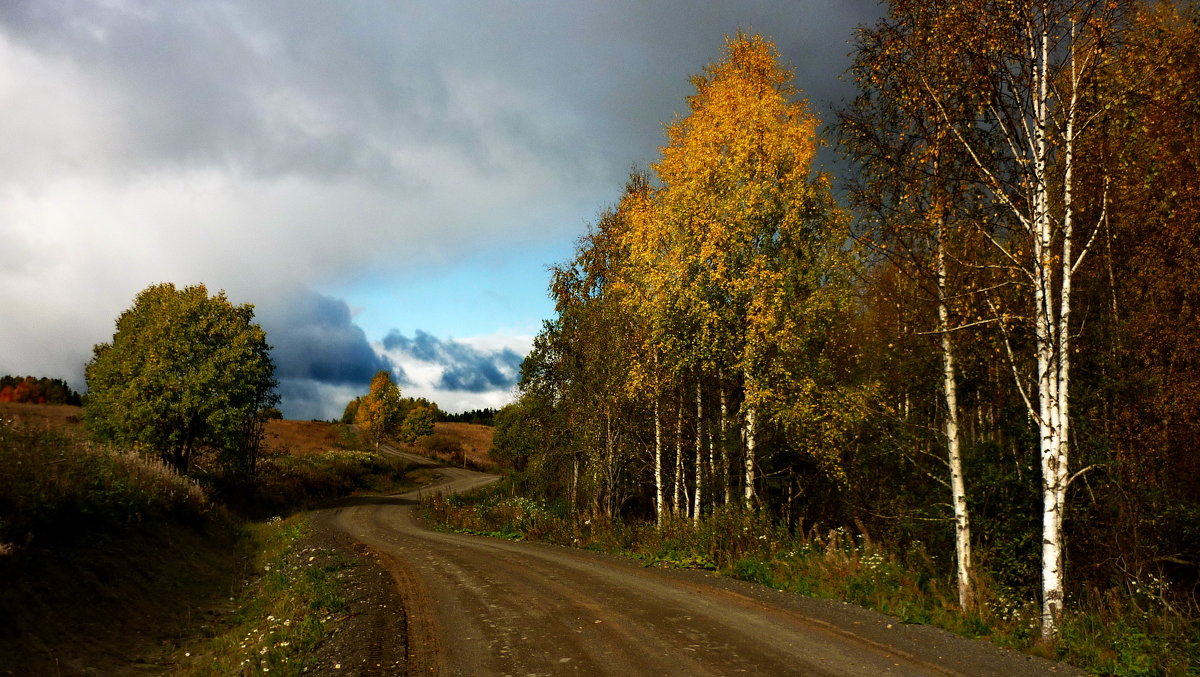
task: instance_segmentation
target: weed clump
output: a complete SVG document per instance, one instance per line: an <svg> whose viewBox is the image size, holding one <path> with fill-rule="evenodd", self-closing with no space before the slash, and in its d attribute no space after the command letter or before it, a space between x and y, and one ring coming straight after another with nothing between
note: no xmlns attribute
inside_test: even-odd
<svg viewBox="0 0 1200 677"><path fill-rule="evenodd" d="M254 573L230 601L235 608L227 621L205 636L186 643L175 652L176 674L197 676L245 674L299 675L314 670L316 650L338 621L344 618L348 604L347 591L342 587L346 571L356 565L352 559L336 551L309 545L311 526L305 517L294 517L287 520L274 519L250 526L250 536L256 547L251 569Z"/></svg>
<svg viewBox="0 0 1200 677"><path fill-rule="evenodd" d="M31 543L70 541L82 536L119 528L132 527L166 518L198 525L214 515L214 507L200 486L193 480L182 476L158 459L127 450L75 440L51 430L0 420L0 498L0 549L10 552Z"/></svg>

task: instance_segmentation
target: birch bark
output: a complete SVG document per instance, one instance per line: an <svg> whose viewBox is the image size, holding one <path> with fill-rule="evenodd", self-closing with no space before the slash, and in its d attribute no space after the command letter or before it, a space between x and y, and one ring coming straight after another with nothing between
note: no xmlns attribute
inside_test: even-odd
<svg viewBox="0 0 1200 677"><path fill-rule="evenodd" d="M655 509L657 525L662 526L664 519L663 501L664 497L662 467L662 430L659 404L656 397L653 409L655 442L654 461L655 493Z"/></svg>
<svg viewBox="0 0 1200 677"><path fill-rule="evenodd" d="M755 503L756 431L756 410L752 405L745 403L744 436L745 440L744 477L744 491L743 498L746 508L753 508ZM746 383L749 388L750 380L747 374Z"/></svg>
<svg viewBox="0 0 1200 677"><path fill-rule="evenodd" d="M696 414L695 461L694 468L695 476L692 506L692 518L695 523L699 523L701 512L702 489L703 483L702 463L703 451L703 408L701 384L697 379L695 394Z"/></svg>
<svg viewBox="0 0 1200 677"><path fill-rule="evenodd" d="M946 245L944 232L945 224L940 211L936 216L937 224L937 277L938 311L943 367L942 391L946 409L944 428L947 444L948 463L950 471L952 500L955 524L956 572L960 607L967 609L974 605L974 595L972 581L972 557L970 521L962 463L961 444L958 421L958 402L957 373L950 330L950 321L946 288L947 282Z"/></svg>

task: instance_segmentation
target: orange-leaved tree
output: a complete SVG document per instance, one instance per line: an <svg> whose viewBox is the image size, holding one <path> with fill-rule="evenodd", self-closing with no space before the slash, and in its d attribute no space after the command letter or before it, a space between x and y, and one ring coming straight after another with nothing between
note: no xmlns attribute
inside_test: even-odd
<svg viewBox="0 0 1200 677"><path fill-rule="evenodd" d="M652 232L636 236L633 252L655 293L654 326L662 329L663 359L694 378L733 384L741 393L740 422L744 437L742 494L748 506L756 502L758 438L764 421L788 430L794 443L837 476L837 447L827 442L845 430L843 415L857 408L842 406L853 397L828 383L829 363L825 329L846 303L845 219L833 203L828 178L813 171L818 121L792 83L793 73L780 64L776 47L763 36L740 33L727 40L726 55L691 80L697 92L688 98L689 114L670 124L662 159L652 166L661 184L656 196L653 217L645 220ZM672 331L684 332L684 338L671 336Z"/></svg>
<svg viewBox="0 0 1200 677"><path fill-rule="evenodd" d="M392 380L390 371L380 369L372 380L369 393L360 400L355 413L355 421L360 433L377 449L384 438L395 434L403 422L399 388Z"/></svg>

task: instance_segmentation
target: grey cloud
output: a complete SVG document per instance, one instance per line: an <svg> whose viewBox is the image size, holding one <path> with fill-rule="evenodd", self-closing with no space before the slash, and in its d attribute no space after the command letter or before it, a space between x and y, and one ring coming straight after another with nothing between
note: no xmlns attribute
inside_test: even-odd
<svg viewBox="0 0 1200 677"><path fill-rule="evenodd" d="M121 89L131 148L158 162L234 165L263 174L298 172L322 178L353 175L420 188L422 172L404 159L410 147L431 147L460 155L485 173L512 171L515 153L552 168L563 181L620 181L631 162L648 162L663 140L660 124L683 110L688 78L716 57L723 36L744 27L772 35L818 109L846 98L850 85L836 78L847 67L853 26L879 14L875 0L712 2L485 2L425 4L292 2L214 3L52 3L24 0L0 7L0 29L40 49L54 51Z"/></svg>
<svg viewBox="0 0 1200 677"><path fill-rule="evenodd" d="M337 417L342 413L338 409L339 402L333 401L321 387L319 383L308 379L298 379L284 378L279 380L277 391L281 399L280 407L287 419L302 420L329 420ZM340 403L343 407L349 400Z"/></svg>
<svg viewBox="0 0 1200 677"><path fill-rule="evenodd" d="M353 323L349 307L344 301L319 294L310 290L301 290L259 308L260 320L266 330L280 381L310 381L323 384L343 386L359 386L365 391L377 370L390 370L403 381L403 373L385 357L378 355L368 341L362 329Z"/></svg>
<svg viewBox="0 0 1200 677"><path fill-rule="evenodd" d="M305 383L318 394L367 384L374 370L390 366L374 352L342 302L313 295L263 293L259 290L308 284L328 288L421 265L434 275L480 253L568 247L585 222L617 197L631 163L651 163L664 141L661 124L685 110L689 77L718 56L724 35L745 27L771 35L797 74L797 83L828 121L828 104L847 98L853 86L836 78L847 67L853 26L879 15L875 0L750 0L734 3L681 0L566 3L556 0L445 2L262 0L60 2L0 0L0 143L1 240L47 254L55 265L21 265L25 258L0 253L0 303L10 324L38 329L0 338L0 358L10 371L77 374L91 344L106 337L114 317L137 290L153 280L204 281L254 302L276 348L281 382L301 402ZM464 394L511 384L518 355L475 353L416 335L411 348L443 359L442 383Z"/></svg>
<svg viewBox="0 0 1200 677"><path fill-rule="evenodd" d="M451 339L442 340L426 332L419 330L410 338L393 329L383 340L385 350L399 352L418 360L442 366L443 372L435 388L448 391L478 393L509 389L515 385L523 357L508 347L497 351L484 351Z"/></svg>

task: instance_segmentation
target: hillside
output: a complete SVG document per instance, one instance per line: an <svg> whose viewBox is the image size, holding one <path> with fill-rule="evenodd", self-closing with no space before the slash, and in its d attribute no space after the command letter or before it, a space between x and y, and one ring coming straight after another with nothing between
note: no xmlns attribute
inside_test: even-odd
<svg viewBox="0 0 1200 677"><path fill-rule="evenodd" d="M261 486L240 514L261 514L272 519L256 523L231 515L228 504L168 471L157 460L88 442L80 406L0 403L0 457L11 471L0 480L0 580L7 581L0 591L0 674L125 674L177 664L186 648L205 645L203 638L232 622L245 602L240 596L262 575L263 548L281 529L299 532L308 519L301 509L353 493L399 491L434 480L431 471L408 472L401 461L360 450L349 428L335 423L276 420L267 422L260 473ZM485 464L491 429L463 424L438 424L436 440L464 448L471 462ZM293 549L325 548L304 538ZM182 496L191 503L171 502L158 493ZM355 556L337 566L367 566ZM411 446L418 453L431 454L426 447Z"/></svg>
<svg viewBox="0 0 1200 677"><path fill-rule="evenodd" d="M264 440L265 447L271 452L302 456L320 453L345 445L348 441L340 425L319 421L283 420L269 420L266 425ZM84 434L82 406L0 402L0 417L20 423L48 427L74 436ZM467 423L439 422L434 425L436 440L444 444L447 440L462 445L468 462L477 464L480 468L495 468L495 463L488 454L492 444L492 427ZM436 457L435 444L400 445L415 453Z"/></svg>

